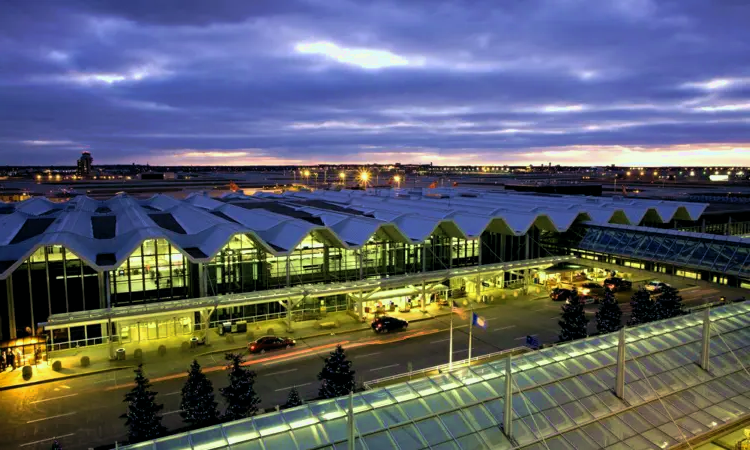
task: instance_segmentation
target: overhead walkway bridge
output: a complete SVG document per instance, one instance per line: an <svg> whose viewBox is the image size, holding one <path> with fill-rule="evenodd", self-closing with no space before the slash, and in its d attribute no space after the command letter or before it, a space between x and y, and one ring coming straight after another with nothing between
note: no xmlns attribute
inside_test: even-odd
<svg viewBox="0 0 750 450"><path fill-rule="evenodd" d="M735 236L728 236L663 229L610 224L604 225L589 224L571 232L573 241L569 243L571 248L620 256L640 260L671 264L680 267L725 274L740 277L750 277L750 240Z"/></svg>

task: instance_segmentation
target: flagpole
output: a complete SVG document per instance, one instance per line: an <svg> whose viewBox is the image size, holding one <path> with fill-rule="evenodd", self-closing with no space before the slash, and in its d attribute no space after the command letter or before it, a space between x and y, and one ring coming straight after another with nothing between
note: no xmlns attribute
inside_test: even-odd
<svg viewBox="0 0 750 450"><path fill-rule="evenodd" d="M449 347L449 371L452 371L453 365L453 314L454 316L453 309L453 301L451 301L450 320L450 337L449 342L450 340Z"/></svg>
<svg viewBox="0 0 750 450"><path fill-rule="evenodd" d="M474 322L473 315L473 309L472 309L469 316L469 322L470 320L469 329L469 336L468 353L468 357L467 366L470 366L471 362L472 353L473 323Z"/></svg>

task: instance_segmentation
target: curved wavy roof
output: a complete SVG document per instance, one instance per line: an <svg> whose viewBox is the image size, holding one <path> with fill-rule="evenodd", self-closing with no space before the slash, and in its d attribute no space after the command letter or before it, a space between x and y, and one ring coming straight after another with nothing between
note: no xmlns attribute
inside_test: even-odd
<svg viewBox="0 0 750 450"><path fill-rule="evenodd" d="M576 222L611 223L636 226L645 219L651 222L667 222L673 219L697 220L708 205L704 204L631 199L565 196L546 196L450 188L452 189L288 192L281 194L260 193L254 196L231 194L217 199L196 193L181 201L161 194L142 201L122 194L101 202L81 195L63 203L54 203L44 198L33 198L22 202L2 204L0 221L0 278L5 278L24 260L42 246L61 245L72 251L97 270L110 270L119 266L146 239L165 238L194 262L208 262L235 234L246 233L268 252L277 255L289 254L311 232L335 247L359 248L376 235L404 243L421 243L432 234L474 240L487 230L521 237L533 227L549 231L564 232Z"/></svg>

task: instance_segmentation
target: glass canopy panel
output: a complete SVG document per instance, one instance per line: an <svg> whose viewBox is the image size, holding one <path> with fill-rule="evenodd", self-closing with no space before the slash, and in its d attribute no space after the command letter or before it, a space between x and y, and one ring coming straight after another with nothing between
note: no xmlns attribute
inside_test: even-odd
<svg viewBox="0 0 750 450"><path fill-rule="evenodd" d="M321 424L315 424L306 427L294 429L292 430L292 434L301 450L305 450L315 448L329 443Z"/></svg>
<svg viewBox="0 0 750 450"><path fill-rule="evenodd" d="M512 423L512 436L518 444L522 446L528 444L539 438L528 428L528 426L520 419L515 419Z"/></svg>
<svg viewBox="0 0 750 450"><path fill-rule="evenodd" d="M531 390L525 391L524 394L529 401L539 410L542 411L557 406L557 404L552 398L548 396L543 388L536 388Z"/></svg>
<svg viewBox="0 0 750 450"><path fill-rule="evenodd" d="M426 403L431 412L436 414L453 409L454 405L447 400L444 393L439 393L428 396L422 398L423 401Z"/></svg>
<svg viewBox="0 0 750 450"><path fill-rule="evenodd" d="M594 395L579 400L581 404L585 407L587 411L591 413L594 417L598 418L606 415L611 412L608 407L601 402L596 395Z"/></svg>
<svg viewBox="0 0 750 450"><path fill-rule="evenodd" d="M287 433L276 433L278 434L269 435L261 438L263 443L266 448L273 449L296 449L298 448L291 434Z"/></svg>
<svg viewBox="0 0 750 450"><path fill-rule="evenodd" d="M361 398L371 406L374 408L377 408L395 403L395 401L390 395L386 389L382 388L377 390L366 391L361 394Z"/></svg>
<svg viewBox="0 0 750 450"><path fill-rule="evenodd" d="M648 422L636 412L632 410L628 410L621 413L616 417L620 418L630 429L639 434L653 427L653 425Z"/></svg>
<svg viewBox="0 0 750 450"><path fill-rule="evenodd" d="M291 428L297 428L313 424L319 422L319 420L310 410L306 405L296 407L282 411L282 415Z"/></svg>
<svg viewBox="0 0 750 450"><path fill-rule="evenodd" d="M620 441L624 440L636 434L637 433L626 424L626 423L616 416L613 416L605 418L599 420L599 423L603 426Z"/></svg>
<svg viewBox="0 0 750 450"><path fill-rule="evenodd" d="M381 432L365 436L364 439L367 446L370 449L384 450L397 448L396 444L391 438L387 430Z"/></svg>
<svg viewBox="0 0 750 450"><path fill-rule="evenodd" d="M525 393L521 393L519 394L514 394L512 398L512 404L514 412L516 415L516 417L524 417L533 413L537 412L538 410L526 397Z"/></svg>
<svg viewBox="0 0 750 450"><path fill-rule="evenodd" d="M463 385L459 380L449 373L444 373L431 377L431 381L444 391L450 390Z"/></svg>
<svg viewBox="0 0 750 450"><path fill-rule="evenodd" d="M470 392L467 387L461 387L453 390L444 392L443 395L452 406L454 408L460 407L467 404L477 402L477 400Z"/></svg>
<svg viewBox="0 0 750 450"><path fill-rule="evenodd" d="M264 436L288 430L289 426L283 419L280 413L270 414L271 415L260 416L253 418L253 422L260 435Z"/></svg>
<svg viewBox="0 0 750 450"><path fill-rule="evenodd" d="M488 412L491 414L495 424L502 424L504 415L504 399L496 399L488 401L483 404Z"/></svg>
<svg viewBox="0 0 750 450"><path fill-rule="evenodd" d="M195 431L190 433L190 439L192 442L192 446L194 450L211 450L223 447L229 444L223 434L220 424L215 426Z"/></svg>
<svg viewBox="0 0 750 450"><path fill-rule="evenodd" d="M466 388L477 400L482 401L493 397L497 397L501 395L493 390L489 387L488 383L484 382L470 385Z"/></svg>
<svg viewBox="0 0 750 450"><path fill-rule="evenodd" d="M479 377L485 380L500 377L504 372L499 371L491 366L489 365L482 365L476 366L471 368L471 371Z"/></svg>
<svg viewBox="0 0 750 450"><path fill-rule="evenodd" d="M376 415L376 412L371 410L372 411L366 411L355 414L355 423L358 431L362 434L369 433L383 428L383 425Z"/></svg>
<svg viewBox="0 0 750 450"><path fill-rule="evenodd" d="M526 417L522 419L525 423L534 433L537 437L542 438L546 438L556 433L557 431L549 422L544 415L540 413L536 413Z"/></svg>
<svg viewBox="0 0 750 450"><path fill-rule="evenodd" d="M262 443L260 439L249 441L234 444L229 447L232 450L265 450Z"/></svg>
<svg viewBox="0 0 750 450"><path fill-rule="evenodd" d="M388 392L396 401L400 402L404 402L418 397L418 395L412 388L405 384L396 384L398 385L390 386L385 388Z"/></svg>
<svg viewBox="0 0 750 450"><path fill-rule="evenodd" d="M368 403L364 401L361 394L356 394L352 396L351 402L353 406L353 410L355 413L371 409L371 407ZM336 401L341 409L348 412L350 400L348 396L344 397L339 397Z"/></svg>
<svg viewBox="0 0 750 450"><path fill-rule="evenodd" d="M383 424L387 427L392 427L405 422L409 420L405 413L402 410L399 405L392 405L378 408L375 412Z"/></svg>
<svg viewBox="0 0 750 450"><path fill-rule="evenodd" d="M620 441L602 425L598 422L594 422L581 428L581 430L587 434L592 440L598 444L603 448L613 444Z"/></svg>
<svg viewBox="0 0 750 450"><path fill-rule="evenodd" d="M645 404L637 407L634 410L638 415L642 417L647 421L654 427L660 426L667 422L669 419L660 413L653 409L650 405Z"/></svg>
<svg viewBox="0 0 750 450"><path fill-rule="evenodd" d="M418 429L429 445L435 445L450 439L450 437L441 422L435 418L429 418L415 423Z"/></svg>
<svg viewBox="0 0 750 450"><path fill-rule="evenodd" d="M593 419L593 417L584 406L577 401L572 402L562 405L563 411L573 420L579 425L588 422Z"/></svg>
<svg viewBox="0 0 750 450"><path fill-rule="evenodd" d="M316 402L308 404L308 406L312 413L321 420L329 420L344 416L346 415L345 411L340 408L339 407L335 400L326 400L328 401Z"/></svg>
<svg viewBox="0 0 750 450"><path fill-rule="evenodd" d="M548 419L551 424L559 431L565 431L575 426L575 422L569 418L562 408L554 408L543 411L544 416Z"/></svg>
<svg viewBox="0 0 750 450"><path fill-rule="evenodd" d="M556 403L560 405L566 403L575 399L573 395L563 388L560 383L553 383L542 387L546 394L552 398Z"/></svg>
<svg viewBox="0 0 750 450"><path fill-rule="evenodd" d="M412 420L427 416L432 413L422 399L413 399L400 404L401 408L407 415Z"/></svg>
<svg viewBox="0 0 750 450"><path fill-rule="evenodd" d="M439 391L438 386L429 378L424 378L419 380L413 381L407 383L413 390L423 397L433 394Z"/></svg>
<svg viewBox="0 0 750 450"><path fill-rule="evenodd" d="M462 411L469 425L476 431L493 427L496 427L500 422L496 422L487 409L482 405L476 405L463 409Z"/></svg>
<svg viewBox="0 0 750 450"><path fill-rule="evenodd" d="M526 375L530 378L538 385L546 384L553 381L553 377L549 375L545 368L539 367L526 371Z"/></svg>
<svg viewBox="0 0 750 450"><path fill-rule="evenodd" d="M166 437L155 441L138 444L132 448L142 449L169 450L173 450L192 449L192 447L188 433L184 433L173 436Z"/></svg>
<svg viewBox="0 0 750 450"><path fill-rule="evenodd" d="M456 411L447 413L440 416L440 419L453 437L459 437L473 432L471 427L464 417L461 411Z"/></svg>
<svg viewBox="0 0 750 450"><path fill-rule="evenodd" d="M485 442L485 447L478 447L481 448L502 449L509 449L512 447L506 436L502 432L499 427L491 427L481 431L477 435ZM462 448L465 448L462 444Z"/></svg>
<svg viewBox="0 0 750 450"><path fill-rule="evenodd" d="M403 450L420 449L426 446L427 444L415 426L411 424L408 424L400 427L390 429L391 435L396 442L399 448Z"/></svg>
<svg viewBox="0 0 750 450"><path fill-rule="evenodd" d="M322 423L322 425L328 438L332 442L340 441L347 439L347 419L344 417L336 419L327 421Z"/></svg>
<svg viewBox="0 0 750 450"><path fill-rule="evenodd" d="M589 389L579 380L575 378L569 378L558 382L567 392L571 393L574 397L579 399L586 397L594 393Z"/></svg>
<svg viewBox="0 0 750 450"><path fill-rule="evenodd" d="M579 429L576 429L569 432L563 434L562 437L576 449L579 450L598 450L602 448L599 445L593 441L591 439L586 433Z"/></svg>
<svg viewBox="0 0 750 450"><path fill-rule="evenodd" d="M251 420L243 420L245 421L233 422L222 425L224 433L230 445L255 439L260 436L255 428Z"/></svg>
<svg viewBox="0 0 750 450"><path fill-rule="evenodd" d="M571 374L564 365L558 362L556 363L548 364L542 368L554 379L558 379L565 378L571 376Z"/></svg>

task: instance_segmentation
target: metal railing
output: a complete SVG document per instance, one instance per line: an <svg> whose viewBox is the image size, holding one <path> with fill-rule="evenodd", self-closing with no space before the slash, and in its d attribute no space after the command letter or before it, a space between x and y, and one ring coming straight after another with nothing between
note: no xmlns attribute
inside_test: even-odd
<svg viewBox="0 0 750 450"><path fill-rule="evenodd" d="M430 372L443 372L451 369L451 364L447 363L441 365L424 368L364 382L363 385L367 391L378 385L407 377L420 376ZM498 359L506 356L511 353L524 353L531 350L527 347L515 347L513 348L478 356L472 357L470 361L468 359L452 362L452 370L464 367L468 367L476 362L492 359Z"/></svg>
<svg viewBox="0 0 750 450"><path fill-rule="evenodd" d="M52 343L48 341L46 345L48 352L74 349L84 347L89 347L99 345L108 344L110 339L107 335L103 337L99 337L70 341L58 342ZM118 336L112 336L112 342L118 342Z"/></svg>

